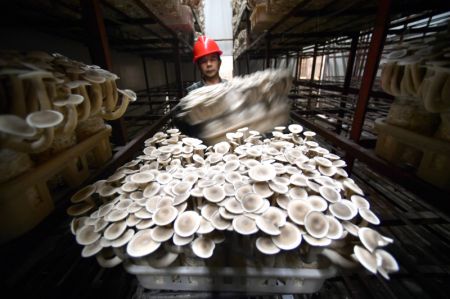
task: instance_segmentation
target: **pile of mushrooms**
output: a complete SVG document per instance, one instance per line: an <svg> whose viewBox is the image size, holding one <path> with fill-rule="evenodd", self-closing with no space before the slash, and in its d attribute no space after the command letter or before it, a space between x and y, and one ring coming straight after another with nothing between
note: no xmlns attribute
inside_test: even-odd
<svg viewBox="0 0 450 299"><path fill-rule="evenodd" d="M186 96L180 100L180 111L175 116L196 129L196 136L208 144L213 144L226 140L226 133L244 127L250 127L261 132L269 132L275 126L282 125L288 123L291 104L287 96L292 86L292 75L288 69L268 69L263 71L259 71L242 77L235 77L231 80L222 84L206 86L192 91Z"/></svg>
<svg viewBox="0 0 450 299"><path fill-rule="evenodd" d="M385 277L399 270L397 262L384 247L394 241L372 228L380 224L380 220L372 211L363 191L348 175L344 168L347 163L315 142L313 131L304 131L301 125L292 124L287 127L276 127L269 138L245 127L226 135L227 140L211 146L205 146L201 140L183 135L176 129L159 132L146 141L142 155L120 167L114 174L82 189L71 198L72 205L66 211L72 217L71 230L82 249L82 257L95 256L101 266L111 267L127 259L130 263L160 268L178 265L207 265L214 252L226 240L236 242L248 260L248 265L255 265L254 260L261 260L264 266L277 266L272 258L295 258L295 267L319 267L323 261L343 267L356 267L360 264L372 273L379 273Z"/></svg>
<svg viewBox="0 0 450 299"><path fill-rule="evenodd" d="M16 51L1 51L0 70L1 89L0 96L1 107L0 122L0 139L2 146L0 153L0 159L13 156L15 165L19 161L29 161L25 164L33 165L31 160L47 160L54 154L66 149L106 127L104 120L117 119L123 115L130 101L136 100L136 94L130 90L121 90L117 88L116 83L118 76L94 65L87 65L58 54L51 55L47 53L37 51L24 53ZM15 173L2 179L2 182L19 174ZM25 169L16 166L10 168ZM32 159L27 154L32 154Z"/></svg>
<svg viewBox="0 0 450 299"><path fill-rule="evenodd" d="M396 97L391 107L385 122L428 136L437 134L437 137L449 140L450 130L446 121L450 112L450 67L449 32L441 32L432 37L428 36L420 40L405 42L398 45L384 47L387 52L382 60L381 86L384 91Z"/></svg>

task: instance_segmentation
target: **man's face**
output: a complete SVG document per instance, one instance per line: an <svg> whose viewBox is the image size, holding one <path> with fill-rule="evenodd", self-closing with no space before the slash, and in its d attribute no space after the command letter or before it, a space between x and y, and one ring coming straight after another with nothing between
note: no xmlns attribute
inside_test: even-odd
<svg viewBox="0 0 450 299"><path fill-rule="evenodd" d="M202 75L208 78L213 78L218 75L221 63L217 54L211 54L200 58L198 61L198 64Z"/></svg>

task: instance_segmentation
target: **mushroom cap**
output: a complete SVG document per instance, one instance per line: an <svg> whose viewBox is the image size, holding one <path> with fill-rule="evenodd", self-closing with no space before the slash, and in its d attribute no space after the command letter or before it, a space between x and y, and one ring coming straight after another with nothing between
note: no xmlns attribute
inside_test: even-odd
<svg viewBox="0 0 450 299"><path fill-rule="evenodd" d="M243 198L241 202L244 210L249 213L254 212L261 208L264 202L263 203L263 198L259 195L255 193L247 193Z"/></svg>
<svg viewBox="0 0 450 299"><path fill-rule="evenodd" d="M150 182L154 180L155 178L155 177L152 173L148 172L142 172L138 173L132 174L130 178L131 182L138 184L145 184Z"/></svg>
<svg viewBox="0 0 450 299"><path fill-rule="evenodd" d="M163 242L167 241L173 237L174 231L172 228L168 227L157 226L151 230L151 236L154 241L162 243Z"/></svg>
<svg viewBox="0 0 450 299"><path fill-rule="evenodd" d="M80 216L87 213L89 211L96 206L91 202L80 202L82 203L75 204L69 207L66 212L67 212L68 215L73 217Z"/></svg>
<svg viewBox="0 0 450 299"><path fill-rule="evenodd" d="M158 208L153 216L153 219L156 225L162 226L167 225L171 223L177 218L178 214L178 210L172 206L168 205L169 206L164 206L160 208Z"/></svg>
<svg viewBox="0 0 450 299"><path fill-rule="evenodd" d="M297 226L291 223L287 222L284 226L280 228L281 234L277 236L272 236L272 240L277 247L284 250L290 250L296 248L301 244L302 238L300 231L297 227Z"/></svg>
<svg viewBox="0 0 450 299"><path fill-rule="evenodd" d="M301 187L307 187L307 184L308 178L302 174L293 174L290 178L290 183L293 185Z"/></svg>
<svg viewBox="0 0 450 299"><path fill-rule="evenodd" d="M285 194L289 192L289 189L287 185L276 183L274 181L270 181L269 184L270 189L279 194Z"/></svg>
<svg viewBox="0 0 450 299"><path fill-rule="evenodd" d="M157 176L156 175L156 180L159 184L164 185L168 184L172 179L172 175L168 172L159 172Z"/></svg>
<svg viewBox="0 0 450 299"><path fill-rule="evenodd" d="M45 129L46 128L56 127L58 125L63 121L64 117L62 113L52 110L40 110L42 111L38 111L30 113L26 118L26 122L31 126L37 128Z"/></svg>
<svg viewBox="0 0 450 299"><path fill-rule="evenodd" d="M395 272L399 271L399 266L397 262L393 256L390 253L383 249L376 249L375 252L374 252L377 258L381 258L381 266L379 266L380 269L380 267L388 273Z"/></svg>
<svg viewBox="0 0 450 299"><path fill-rule="evenodd" d="M311 211L306 215L304 224L307 232L312 236L319 239L323 238L327 235L329 228L329 223L327 219L324 214L318 211Z"/></svg>
<svg viewBox="0 0 450 299"><path fill-rule="evenodd" d="M130 193L137 190L139 187L140 186L136 183L132 182L127 182L121 186L120 189L125 192L128 193Z"/></svg>
<svg viewBox="0 0 450 299"><path fill-rule="evenodd" d="M272 219L265 218L262 216L258 216L260 217L257 217L255 222L256 222L257 227L262 231L267 234L273 236L279 235L281 232L279 227L270 220Z"/></svg>
<svg viewBox="0 0 450 299"><path fill-rule="evenodd" d="M359 235L359 231L360 227L355 224L351 222L347 221L343 221L342 224L346 231L350 233L352 235L358 237Z"/></svg>
<svg viewBox="0 0 450 299"><path fill-rule="evenodd" d="M220 230L224 230L228 229L231 225L231 221L228 220L221 216L220 209L214 213L211 217L211 223L214 227L215 229Z"/></svg>
<svg viewBox="0 0 450 299"><path fill-rule="evenodd" d="M322 247L328 246L331 244L332 240L328 238L319 238L321 239L315 238L307 234L303 234L305 235L302 235L303 239L304 240L309 244L313 246Z"/></svg>
<svg viewBox="0 0 450 299"><path fill-rule="evenodd" d="M279 208L271 206L269 206L267 210L263 212L262 217L269 219L274 224L279 227L284 226L286 223L287 213Z"/></svg>
<svg viewBox="0 0 450 299"><path fill-rule="evenodd" d="M128 207L133 203L134 203L131 199L127 198L123 198L125 199L120 199L118 203L115 205L115 209L123 210L127 210L128 213Z"/></svg>
<svg viewBox="0 0 450 299"><path fill-rule="evenodd" d="M364 193L360 187L355 184L352 180L348 179L345 179L343 183L344 187L348 190L351 191L352 194L361 195L359 196L364 196Z"/></svg>
<svg viewBox="0 0 450 299"><path fill-rule="evenodd" d="M130 213L126 220L127 226L132 227L138 224L142 219L139 218L134 215L136 214Z"/></svg>
<svg viewBox="0 0 450 299"><path fill-rule="evenodd" d="M343 230L343 226L337 219L332 216L327 215L326 217L329 223L329 228L326 237L333 240L340 239L343 235L344 231Z"/></svg>
<svg viewBox="0 0 450 299"><path fill-rule="evenodd" d="M320 187L319 188L319 192L321 196L330 202L336 202L340 200L341 198L341 194L332 187L328 186L322 186Z"/></svg>
<svg viewBox="0 0 450 299"><path fill-rule="evenodd" d="M2 132L13 135L27 138L32 137L37 133L36 129L32 126L29 125L26 121L19 117L15 115L11 115L0 115L0 132Z"/></svg>
<svg viewBox="0 0 450 299"><path fill-rule="evenodd" d="M119 210L113 209L104 217L106 221L113 222L121 221L122 220L126 218L129 214L126 210Z"/></svg>
<svg viewBox="0 0 450 299"><path fill-rule="evenodd" d="M301 125L297 124L292 124L288 126L288 130L292 133L297 134L302 132L303 131L303 127Z"/></svg>
<svg viewBox="0 0 450 299"><path fill-rule="evenodd" d="M380 224L380 220L370 209L364 208L359 208L358 211L361 217L368 222L374 225L378 225Z"/></svg>
<svg viewBox="0 0 450 299"><path fill-rule="evenodd" d="M362 244L364 245L366 249L372 252L379 247L385 246L391 243L393 243L393 239L384 236L379 233L371 228L363 227L358 230L358 235L360 239Z"/></svg>
<svg viewBox="0 0 450 299"><path fill-rule="evenodd" d="M231 213L236 214L241 214L245 211L244 210L240 201L239 201L234 197L229 197L231 198L226 199L225 206L224 204L225 209Z"/></svg>
<svg viewBox="0 0 450 299"><path fill-rule="evenodd" d="M272 240L272 238L266 237L258 237L256 241L256 246L259 251L265 254L271 255L276 254L280 252L280 248L277 246L275 244Z"/></svg>
<svg viewBox="0 0 450 299"><path fill-rule="evenodd" d="M136 217L138 217L138 218L146 220L147 219L152 219L153 215L153 213L151 213L145 209L142 209L135 213Z"/></svg>
<svg viewBox="0 0 450 299"><path fill-rule="evenodd" d="M92 225L87 225L77 230L76 235L76 241L81 245L88 245L92 244L98 240L99 240L101 236L99 233L95 232L95 227Z"/></svg>
<svg viewBox="0 0 450 299"><path fill-rule="evenodd" d="M70 95L63 99L54 100L52 103L54 106L58 107L62 107L68 105L77 105L81 104L84 100L84 97L80 95L76 94L70 94Z"/></svg>
<svg viewBox="0 0 450 299"><path fill-rule="evenodd" d="M206 234L211 233L215 229L214 227L210 221L203 217L201 217L200 226L198 230L197 229L197 234Z"/></svg>
<svg viewBox="0 0 450 299"><path fill-rule="evenodd" d="M129 242L126 250L129 256L134 257L142 257L152 253L160 247L161 243L154 241L151 235L153 231L150 229L146 229L137 232L132 238Z"/></svg>
<svg viewBox="0 0 450 299"><path fill-rule="evenodd" d="M253 184L253 191L261 196L265 198L272 196L273 192L270 188L268 183L266 182L257 182Z"/></svg>
<svg viewBox="0 0 450 299"><path fill-rule="evenodd" d="M358 245L355 245L353 249L354 249L354 253L357 259L366 269L375 274L377 273L378 262L377 261L377 257L364 248Z"/></svg>
<svg viewBox="0 0 450 299"><path fill-rule="evenodd" d="M188 237L182 237L178 235L175 233L173 236L172 240L175 245L178 246L183 246L188 244L191 243L194 238L194 234Z"/></svg>
<svg viewBox="0 0 450 299"><path fill-rule="evenodd" d="M333 165L331 161L327 159L322 157L317 156L313 158L316 163L316 164L320 165L324 167L332 167Z"/></svg>
<svg viewBox="0 0 450 299"><path fill-rule="evenodd" d="M188 237L194 234L198 229L200 225L200 216L197 212L193 211L185 211L178 215L177 219L175 221L174 225L174 229L176 234L182 237Z"/></svg>
<svg viewBox="0 0 450 299"><path fill-rule="evenodd" d="M306 216L312 209L311 205L308 202L300 200L291 200L288 204L287 209L288 215L291 220L295 223L300 225L304 225L305 218Z"/></svg>
<svg viewBox="0 0 450 299"><path fill-rule="evenodd" d="M117 91L122 94L130 98L130 101L135 101L137 99L137 95L136 94L133 90L127 89L122 90L117 88Z"/></svg>
<svg viewBox="0 0 450 299"><path fill-rule="evenodd" d="M276 197L276 201L278 205L278 206L286 210L287 210L288 205L291 199L286 195L284 194L280 194Z"/></svg>
<svg viewBox="0 0 450 299"><path fill-rule="evenodd" d="M210 238L204 237L197 237L192 243L192 249L195 255L201 258L210 258L212 255L214 251L215 247L215 243Z"/></svg>
<svg viewBox="0 0 450 299"><path fill-rule="evenodd" d="M306 200L308 196L308 194L306 190L304 188L300 187L291 187L289 191L289 197L293 200Z"/></svg>
<svg viewBox="0 0 450 299"><path fill-rule="evenodd" d="M201 209L201 215L206 219L210 221L211 221L212 217L216 211L217 212L219 209L219 207L217 205L209 203L206 203Z"/></svg>
<svg viewBox="0 0 450 299"><path fill-rule="evenodd" d="M104 232L103 236L108 240L114 240L118 238L124 233L127 228L127 225L125 220L119 222L115 222L108 226L108 227Z"/></svg>
<svg viewBox="0 0 450 299"><path fill-rule="evenodd" d="M370 209L370 204L364 197L357 195L352 195L350 199L351 199L352 203L354 204L356 208L363 208Z"/></svg>
<svg viewBox="0 0 450 299"><path fill-rule="evenodd" d="M118 238L112 241L111 242L111 246L115 248L121 247L125 245L131 240L135 233L136 232L132 229L128 229Z"/></svg>
<svg viewBox="0 0 450 299"><path fill-rule="evenodd" d="M320 196L316 195L312 195L308 197L306 201L311 205L312 210L319 211L323 212L324 211L327 209L328 205L327 201Z"/></svg>
<svg viewBox="0 0 450 299"><path fill-rule="evenodd" d="M100 239L93 243L85 246L84 247L81 253L81 256L85 258L91 257L95 255L100 252L103 248L103 247L101 244Z"/></svg>
<svg viewBox="0 0 450 299"><path fill-rule="evenodd" d="M161 248L149 256L145 259L150 266L154 268L165 268L171 265L178 258L179 254L177 253L171 252L167 252ZM163 244L166 245L167 243Z"/></svg>
<svg viewBox="0 0 450 299"><path fill-rule="evenodd" d="M223 187L219 185L215 185L215 186L208 187L203 189L203 194L204 198L211 202L217 203L222 201L225 197L225 192Z"/></svg>
<svg viewBox="0 0 450 299"><path fill-rule="evenodd" d="M329 211L337 218L343 220L351 220L353 217L353 213L350 207L341 202L336 202L329 205Z"/></svg>
<svg viewBox="0 0 450 299"><path fill-rule="evenodd" d="M276 171L273 165L269 164L259 164L261 165L257 165L250 168L249 173L250 178L251 178L256 181L269 181L275 178L276 174Z"/></svg>
<svg viewBox="0 0 450 299"><path fill-rule="evenodd" d="M155 195L160 192L161 186L156 182L152 182L146 186L143 192L144 197L148 197L147 198L151 197Z"/></svg>
<svg viewBox="0 0 450 299"><path fill-rule="evenodd" d="M232 222L233 228L235 231L242 235L248 235L256 233L258 230L255 220L252 219L244 215L240 215L236 217L235 217Z"/></svg>
<svg viewBox="0 0 450 299"><path fill-rule="evenodd" d="M215 152L223 155L227 153L230 149L230 147L231 147L229 143L225 141L223 141L214 145L213 148Z"/></svg>
<svg viewBox="0 0 450 299"><path fill-rule="evenodd" d="M183 181L174 185L171 189L171 190L174 195L178 195L188 193L192 188L192 184L191 184L187 182Z"/></svg>

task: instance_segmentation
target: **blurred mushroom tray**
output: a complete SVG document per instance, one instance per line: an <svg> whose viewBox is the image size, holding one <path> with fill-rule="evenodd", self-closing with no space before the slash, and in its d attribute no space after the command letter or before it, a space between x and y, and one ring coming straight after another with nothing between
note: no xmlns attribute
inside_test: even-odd
<svg viewBox="0 0 450 299"><path fill-rule="evenodd" d="M102 267L112 267L122 263L127 271L137 276L141 284L146 288L180 290L212 290L308 293L317 291L325 280L336 275L338 267L377 273L388 279L390 273L397 272L399 267L394 257L384 248L394 241L376 231L376 227L381 221L372 211L363 190L351 179L343 168L347 164L338 156L331 153L315 141L315 132L305 130L298 124L274 127L269 137L244 127L226 134L226 140L206 147L202 140L183 135L177 128L159 132L145 141L143 153L116 170L114 174L82 189L71 198L73 204L67 211L72 218L71 230L77 242L83 246L80 254L84 257L95 257Z"/></svg>

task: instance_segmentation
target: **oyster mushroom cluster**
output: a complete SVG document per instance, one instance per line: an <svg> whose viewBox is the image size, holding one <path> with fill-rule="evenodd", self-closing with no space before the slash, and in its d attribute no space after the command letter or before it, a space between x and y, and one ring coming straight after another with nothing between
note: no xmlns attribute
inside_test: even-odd
<svg viewBox="0 0 450 299"><path fill-rule="evenodd" d="M82 189L71 198L73 205L66 211L72 216L71 229L78 243L83 246L82 257L96 256L102 266L113 266L125 259L137 264L145 264L154 267L167 267L183 256L204 260L213 256L217 245L231 235L241 240L246 245L244 252L254 256L266 257L294 253L306 262L323 258L342 267L355 267L359 263L373 273L379 273L385 277L399 269L396 260L383 248L394 241L368 226L380 225L380 220L372 211L363 191L346 173L344 161L321 146L314 140L315 132L303 130L302 125L292 124L287 127L276 127L269 138L256 131L243 128L226 135L227 140L211 146L205 146L201 140L183 135L176 129L159 132L145 142L143 154L119 168L114 174Z"/></svg>
<svg viewBox="0 0 450 299"><path fill-rule="evenodd" d="M427 37L423 40L404 42L399 45L385 47L388 53L384 57L382 61L381 86L384 91L396 97L390 109L386 122L422 134L450 140L450 129L448 122L450 111L450 67L449 32L441 32L432 37Z"/></svg>
<svg viewBox="0 0 450 299"><path fill-rule="evenodd" d="M47 160L54 154L74 145L105 127L104 120L112 120L121 117L124 113L130 101L136 100L136 94L132 91L127 89L123 90L117 88L116 83L118 76L95 65L87 65L81 62L73 60L59 54L50 54L37 51L24 53L16 51L0 51L0 75L1 85L0 100L2 104L0 118L0 139L2 144L1 157L18 156L17 161L30 159L22 159L24 155L31 154L38 160Z"/></svg>
<svg viewBox="0 0 450 299"><path fill-rule="evenodd" d="M263 71L259 71L242 77L235 77L231 80L222 84L206 86L192 91L186 96L180 100L179 110L176 117L189 125L196 132L189 132L191 136L200 138L208 144L214 144L226 140L226 133L234 131L242 127L250 127L261 132L269 132L274 126L283 125L288 122L291 104L287 96L291 88L292 82L292 77L288 69L268 69Z"/></svg>

